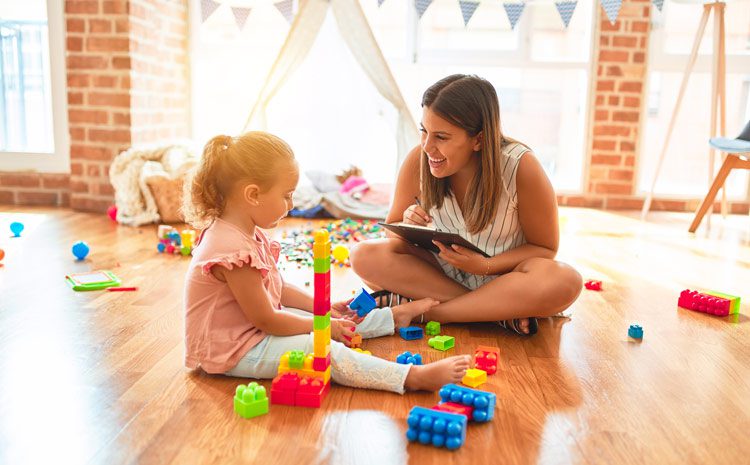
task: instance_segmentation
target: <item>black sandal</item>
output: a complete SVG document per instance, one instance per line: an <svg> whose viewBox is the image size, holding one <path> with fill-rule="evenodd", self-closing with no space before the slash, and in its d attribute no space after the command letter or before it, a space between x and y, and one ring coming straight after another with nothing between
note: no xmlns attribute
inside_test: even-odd
<svg viewBox="0 0 750 465"><path fill-rule="evenodd" d="M386 307L391 307L395 305L400 305L403 303L407 303L413 300L387 290L379 290L370 294L376 301L376 303L379 308Z"/></svg>
<svg viewBox="0 0 750 465"><path fill-rule="evenodd" d="M520 319L517 318L508 320L498 321L498 324L502 327L507 330L512 331L522 336L532 336L538 332L538 324L537 319L533 317L529 317L528 320L529 320L528 333L524 333L521 329L520 324Z"/></svg>

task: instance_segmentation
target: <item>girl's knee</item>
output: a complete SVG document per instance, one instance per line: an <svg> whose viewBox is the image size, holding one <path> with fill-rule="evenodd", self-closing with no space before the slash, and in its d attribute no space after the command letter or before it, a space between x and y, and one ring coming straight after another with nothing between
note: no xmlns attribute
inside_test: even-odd
<svg viewBox="0 0 750 465"><path fill-rule="evenodd" d="M352 268L358 275L362 276L367 273L372 269L373 255L378 253L378 245L369 241L357 243L350 252L350 261Z"/></svg>
<svg viewBox="0 0 750 465"><path fill-rule="evenodd" d="M546 300L546 306L550 309L549 313L554 314L558 313L571 305L576 300L580 293L582 288L582 277L576 270L567 264L550 260L544 267L543 271L547 284Z"/></svg>

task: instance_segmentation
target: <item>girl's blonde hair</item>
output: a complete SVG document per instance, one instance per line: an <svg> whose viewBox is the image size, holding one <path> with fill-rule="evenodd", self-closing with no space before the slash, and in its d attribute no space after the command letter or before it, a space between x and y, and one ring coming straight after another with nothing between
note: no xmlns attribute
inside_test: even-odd
<svg viewBox="0 0 750 465"><path fill-rule="evenodd" d="M504 147L511 143L518 142L502 135L499 102L495 89L489 81L473 75L456 74L444 78L429 87L423 95L422 106L426 107L454 125L463 128L472 137L482 133L479 167L467 190L463 205L463 212L468 231L473 234L478 233L486 228L494 221L503 192L508 196L508 189L503 180L503 166L501 154ZM427 212L433 207L440 208L446 196L450 194L450 186L447 178L440 179L432 176L425 154L422 152L420 175L422 203Z"/></svg>
<svg viewBox="0 0 750 465"><path fill-rule="evenodd" d="M234 186L239 182L250 182L258 185L263 189L268 189L278 180L277 171L282 162L295 163L293 151L288 144L281 139L269 133L258 131L251 131L236 137L220 135L209 140L204 149L201 161L184 185L183 212L186 222L198 228L205 228L224 212L227 197Z"/></svg>

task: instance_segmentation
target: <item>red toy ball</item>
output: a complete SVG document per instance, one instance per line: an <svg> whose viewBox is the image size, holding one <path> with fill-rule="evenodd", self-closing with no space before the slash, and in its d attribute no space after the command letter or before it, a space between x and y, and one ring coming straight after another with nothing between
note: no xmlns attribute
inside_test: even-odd
<svg viewBox="0 0 750 465"><path fill-rule="evenodd" d="M602 282L597 280L588 280L590 281L586 281L584 285L586 289L591 290L597 291L601 291L602 289Z"/></svg>
<svg viewBox="0 0 750 465"><path fill-rule="evenodd" d="M118 209L117 209L116 205L111 205L107 210L107 214L112 221L117 221L117 213Z"/></svg>

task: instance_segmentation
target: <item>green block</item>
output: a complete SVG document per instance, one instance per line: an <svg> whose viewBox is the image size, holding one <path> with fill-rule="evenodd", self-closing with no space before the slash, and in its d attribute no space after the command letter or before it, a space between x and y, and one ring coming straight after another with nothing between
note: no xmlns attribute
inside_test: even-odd
<svg viewBox="0 0 750 465"><path fill-rule="evenodd" d="M295 369L301 369L304 367L304 363L305 355L304 351L296 350L290 351L289 360L289 367Z"/></svg>
<svg viewBox="0 0 750 465"><path fill-rule="evenodd" d="M703 291L703 293L714 296L730 300L730 314L738 314L740 309L741 301L740 297L727 294L715 291Z"/></svg>
<svg viewBox="0 0 750 465"><path fill-rule="evenodd" d="M331 315L329 311L325 316L316 315L313 317L314 327L315 330L324 330L330 326L331 320Z"/></svg>
<svg viewBox="0 0 750 465"><path fill-rule="evenodd" d="M435 321L429 321L426 325L425 327L425 331L427 335L435 336L440 334L440 323Z"/></svg>
<svg viewBox="0 0 750 465"><path fill-rule="evenodd" d="M324 273L330 271L330 258L315 258L314 261L314 273Z"/></svg>
<svg viewBox="0 0 750 465"><path fill-rule="evenodd" d="M450 336L436 336L428 339L428 345L433 348L442 351L446 351L454 347L455 341L454 337Z"/></svg>
<svg viewBox="0 0 750 465"><path fill-rule="evenodd" d="M255 382L251 382L247 386L243 385L237 385L234 401L234 411L240 416L244 418L251 418L268 413L269 409L269 401L264 387Z"/></svg>

